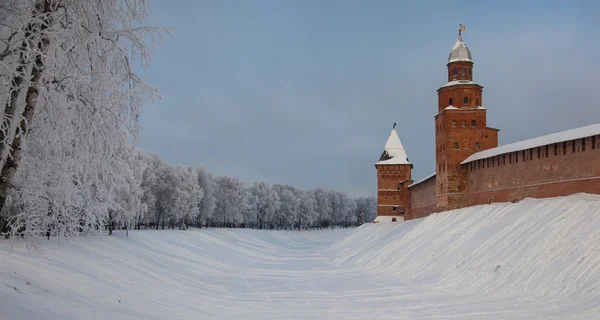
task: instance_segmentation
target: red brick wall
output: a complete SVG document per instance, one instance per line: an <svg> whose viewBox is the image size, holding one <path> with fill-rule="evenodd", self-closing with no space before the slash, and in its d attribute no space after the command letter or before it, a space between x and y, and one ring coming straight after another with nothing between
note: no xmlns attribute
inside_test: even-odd
<svg viewBox="0 0 600 320"><path fill-rule="evenodd" d="M447 65L448 69L448 82L456 80L472 80L472 73L473 63L465 61L460 61L456 62L452 62ZM466 70L463 76L462 69ZM456 70L456 72L453 71Z"/></svg>
<svg viewBox="0 0 600 320"><path fill-rule="evenodd" d="M410 192L407 187L412 183L411 176L411 165L377 165L378 191L378 200L377 215L379 216L400 215L400 211L408 212L411 206L410 201ZM394 206L398 207L395 211L393 210Z"/></svg>
<svg viewBox="0 0 600 320"><path fill-rule="evenodd" d="M436 177L434 176L410 188L411 200L412 207L410 211L410 215L405 215L405 220L424 217L429 215L435 211L436 205Z"/></svg>
<svg viewBox="0 0 600 320"><path fill-rule="evenodd" d="M600 194L600 136L595 136L595 146L592 146L592 137L585 138L585 152L582 139L548 145L546 154L546 146L511 153L472 162L463 166L467 171L467 178L468 188L462 196L461 201L467 205L486 204L492 202L498 202L519 201L526 197L541 198L560 196L582 192Z"/></svg>
<svg viewBox="0 0 600 320"><path fill-rule="evenodd" d="M452 98L452 106L459 108L465 107L472 108L482 106L482 87L478 85L468 84L460 84L447 87L443 87L438 90L438 112L440 112L450 105L450 98ZM465 105L464 100L465 96L469 99Z"/></svg>

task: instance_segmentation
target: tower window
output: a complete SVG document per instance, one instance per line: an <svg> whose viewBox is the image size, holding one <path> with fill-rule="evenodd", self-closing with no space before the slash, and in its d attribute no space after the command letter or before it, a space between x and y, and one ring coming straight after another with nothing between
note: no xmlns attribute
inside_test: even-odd
<svg viewBox="0 0 600 320"><path fill-rule="evenodd" d="M554 143L553 150L554 148L554 156L557 156L557 150L558 148L557 143Z"/></svg>
<svg viewBox="0 0 600 320"><path fill-rule="evenodd" d="M477 142L475 144L475 150L479 150L480 148L480 144L481 143Z"/></svg>
<svg viewBox="0 0 600 320"><path fill-rule="evenodd" d="M466 76L466 69L464 68L463 67L461 71L461 75L464 79Z"/></svg>
<svg viewBox="0 0 600 320"><path fill-rule="evenodd" d="M468 97L464 97L464 104L468 104L468 100L469 101Z"/></svg>
<svg viewBox="0 0 600 320"><path fill-rule="evenodd" d="M468 73L470 78L472 78L472 69L468 69Z"/></svg>
<svg viewBox="0 0 600 320"><path fill-rule="evenodd" d="M456 120L452 120L452 127L456 127Z"/></svg>
<svg viewBox="0 0 600 320"><path fill-rule="evenodd" d="M576 151L576 147L575 140L571 141L570 142L572 146L572 153L575 153Z"/></svg>
<svg viewBox="0 0 600 320"><path fill-rule="evenodd" d="M585 138L582 138L581 141L582 147L582 151L585 151L586 145L586 143Z"/></svg>
<svg viewBox="0 0 600 320"><path fill-rule="evenodd" d="M453 104L453 100L451 97L449 100L449 105L452 105Z"/></svg>
<svg viewBox="0 0 600 320"><path fill-rule="evenodd" d="M563 142L563 148L562 148L563 150L563 154L566 154L567 153L566 149L567 151L567 142L565 142L567 141Z"/></svg>
<svg viewBox="0 0 600 320"><path fill-rule="evenodd" d="M596 136L592 136L592 149L595 149L596 147Z"/></svg>
<svg viewBox="0 0 600 320"><path fill-rule="evenodd" d="M454 143L453 145L453 149L456 150L460 149L459 148L459 147L458 143Z"/></svg>
<svg viewBox="0 0 600 320"><path fill-rule="evenodd" d="M459 74L458 73L457 69L452 69L452 76L455 77Z"/></svg>
<svg viewBox="0 0 600 320"><path fill-rule="evenodd" d="M479 98L476 98L476 105L479 106Z"/></svg>
<svg viewBox="0 0 600 320"><path fill-rule="evenodd" d="M465 128L466 126L466 120L462 120L461 123L462 127Z"/></svg>
<svg viewBox="0 0 600 320"><path fill-rule="evenodd" d="M471 127L476 127L476 120L472 120L471 125Z"/></svg>

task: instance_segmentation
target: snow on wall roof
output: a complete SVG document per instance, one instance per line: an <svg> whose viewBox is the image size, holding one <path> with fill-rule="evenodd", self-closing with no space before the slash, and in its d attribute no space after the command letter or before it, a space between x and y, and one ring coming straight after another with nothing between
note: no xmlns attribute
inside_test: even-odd
<svg viewBox="0 0 600 320"><path fill-rule="evenodd" d="M442 86L441 87L441 88L446 87L457 85L469 84L473 84L478 85L478 84L472 81L468 80L453 80L455 81L451 81Z"/></svg>
<svg viewBox="0 0 600 320"><path fill-rule="evenodd" d="M456 42L451 51L449 55L448 62L465 61L473 62L470 50L469 49L465 43L464 43L461 35L459 35L457 42Z"/></svg>
<svg viewBox="0 0 600 320"><path fill-rule="evenodd" d="M400 140L395 128L393 128L387 141L384 147L384 150L379 160L375 165L388 164L412 164L407 160L407 155Z"/></svg>
<svg viewBox="0 0 600 320"><path fill-rule="evenodd" d="M426 181L430 179L431 178L436 176L436 172L435 172L431 174L418 181L412 184L407 187L410 188Z"/></svg>
<svg viewBox="0 0 600 320"><path fill-rule="evenodd" d="M476 153L464 160L461 164L465 164L474 161L491 157L502 154L543 146L555 143L573 140L596 135L600 135L600 123L591 125L559 132L509 144L486 150Z"/></svg>

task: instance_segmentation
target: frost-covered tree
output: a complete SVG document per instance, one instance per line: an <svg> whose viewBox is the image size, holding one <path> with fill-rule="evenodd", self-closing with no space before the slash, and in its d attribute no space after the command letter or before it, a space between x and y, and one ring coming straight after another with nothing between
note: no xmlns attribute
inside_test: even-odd
<svg viewBox="0 0 600 320"><path fill-rule="evenodd" d="M215 195L214 193L216 188L214 179L210 175L204 168L198 168L197 171L198 183L200 187L203 191L203 197L199 205L199 209L196 221L199 226L206 224L208 219L212 218L215 207Z"/></svg>
<svg viewBox="0 0 600 320"><path fill-rule="evenodd" d="M278 194L273 187L264 182L254 183L249 189L248 196L248 203L251 216L249 216L250 220L255 222L254 224L260 229L265 228L272 220L275 213L281 207L281 202Z"/></svg>
<svg viewBox="0 0 600 320"><path fill-rule="evenodd" d="M297 194L297 190L289 186L281 185L275 185L274 188L278 195L281 202L279 210L276 210L272 224L273 223L277 229L281 228L286 229L293 229L293 224L296 219L300 203L300 199Z"/></svg>
<svg viewBox="0 0 600 320"><path fill-rule="evenodd" d="M212 220L215 226L222 227L228 227L239 226L243 221L243 214L246 209L247 203L246 189L243 183L234 177L219 177L215 179L217 188L216 189L215 196L216 204Z"/></svg>
<svg viewBox="0 0 600 320"><path fill-rule="evenodd" d="M363 222L372 222L376 217L376 206L377 206L375 197L361 197L356 199L356 210L357 222L360 218L358 217L361 216Z"/></svg>
<svg viewBox="0 0 600 320"><path fill-rule="evenodd" d="M204 195L203 191L198 183L198 178L197 171L192 168L182 166L171 168L171 172L173 180L171 197L167 211L172 220L171 223L174 226L178 226L180 230L184 228L184 224L190 221L198 215L200 203Z"/></svg>
<svg viewBox="0 0 600 320"><path fill-rule="evenodd" d="M147 205L142 202L143 198L143 193L142 184L146 163L143 154L139 151L135 151L124 155L126 161L120 169L119 182L114 189L117 208L109 211L109 226L110 234L112 234L112 226L113 222L119 223L128 231L133 223L142 219L147 210Z"/></svg>
<svg viewBox="0 0 600 320"><path fill-rule="evenodd" d="M299 231L301 228L308 229L313 227L318 217L318 213L315 209L316 205L316 200L312 196L310 192L302 192L300 195L300 200L297 218L297 226Z"/></svg>
<svg viewBox="0 0 600 320"><path fill-rule="evenodd" d="M108 215L119 207L114 195L120 183L118 167L123 166L123 154L137 138L139 111L145 97L153 97L157 93L134 72L134 63L141 62L142 69L147 68L149 60L148 39L160 34L158 29L139 26L148 13L146 0L115 1L111 0L83 1L53 0L14 0L0 4L0 107L3 111L0 126L0 206L5 223L13 234L36 235L53 228L57 233L72 234L100 228L110 219Z"/></svg>
<svg viewBox="0 0 600 320"><path fill-rule="evenodd" d="M315 209L318 215L317 223L318 227L328 227L332 216L333 210L331 203L328 198L328 194L326 190L319 188L312 191L312 195L315 200Z"/></svg>

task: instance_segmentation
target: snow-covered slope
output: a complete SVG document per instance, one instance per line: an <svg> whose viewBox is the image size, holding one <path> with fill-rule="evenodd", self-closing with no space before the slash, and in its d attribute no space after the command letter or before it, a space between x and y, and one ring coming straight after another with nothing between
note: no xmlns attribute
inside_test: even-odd
<svg viewBox="0 0 600 320"><path fill-rule="evenodd" d="M458 319L600 319L600 196L577 195L568 197L540 200L526 200L516 204L498 204L466 208L403 223L368 224L356 229L297 232L217 229L183 231L149 231L131 232L129 236L76 238L59 244L56 239L42 244L40 253L30 252L18 245L9 256L10 242L0 240L0 319L413 319L418 318Z"/></svg>

